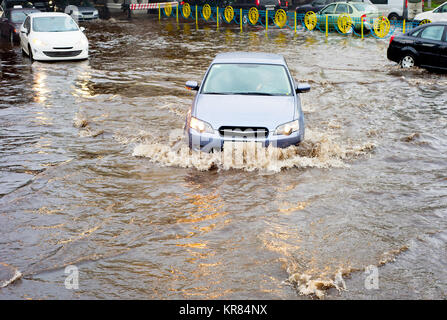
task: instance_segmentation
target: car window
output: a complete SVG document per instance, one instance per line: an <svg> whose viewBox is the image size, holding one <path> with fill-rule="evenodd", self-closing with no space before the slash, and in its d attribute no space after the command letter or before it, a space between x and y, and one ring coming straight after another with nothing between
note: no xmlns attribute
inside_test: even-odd
<svg viewBox="0 0 447 320"><path fill-rule="evenodd" d="M323 14L330 14L334 13L336 5L337 4L332 4L324 8L321 12Z"/></svg>
<svg viewBox="0 0 447 320"><path fill-rule="evenodd" d="M419 29L419 30L414 31L409 34L414 37L418 37L421 32L423 29Z"/></svg>
<svg viewBox="0 0 447 320"><path fill-rule="evenodd" d="M23 25L27 30L30 30L30 19L31 18L27 17Z"/></svg>
<svg viewBox="0 0 447 320"><path fill-rule="evenodd" d="M49 17L37 17L33 18L33 31L38 32L60 32L77 31L78 27L72 18L68 16L53 16Z"/></svg>
<svg viewBox="0 0 447 320"><path fill-rule="evenodd" d="M420 32L420 37L423 39L439 41L441 40L444 32L444 26L428 26Z"/></svg>
<svg viewBox="0 0 447 320"><path fill-rule="evenodd" d="M11 11L10 16L11 14L10 20L14 23L23 23L27 16L27 15L31 13L31 12L28 11L28 12L13 10L15 11Z"/></svg>
<svg viewBox="0 0 447 320"><path fill-rule="evenodd" d="M335 12L336 14L347 13L348 13L348 8L346 4L338 4Z"/></svg>
<svg viewBox="0 0 447 320"><path fill-rule="evenodd" d="M213 64L204 82L202 92L204 94L243 94L266 95L293 95L291 85L286 68L282 65L258 64L246 64L226 63L224 64Z"/></svg>
<svg viewBox="0 0 447 320"><path fill-rule="evenodd" d="M447 4L445 4L441 6L434 10L433 12L440 13L446 13L447 11Z"/></svg>

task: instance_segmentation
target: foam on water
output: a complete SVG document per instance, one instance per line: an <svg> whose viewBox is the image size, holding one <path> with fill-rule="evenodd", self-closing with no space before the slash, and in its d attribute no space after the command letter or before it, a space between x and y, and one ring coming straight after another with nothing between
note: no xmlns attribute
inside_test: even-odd
<svg viewBox="0 0 447 320"><path fill-rule="evenodd" d="M317 131L307 130L305 140L298 146L291 146L284 149L271 147L264 148L252 142L226 144L226 148L221 152L210 153L191 151L179 135L176 140L169 143L145 141L137 144L133 151L133 156L149 158L153 162L165 166L170 166L186 168L195 168L202 171L215 168L224 170L237 169L248 171L259 170L278 172L283 169L296 167L301 168L312 167L323 168L348 166L347 160L364 155L375 147L373 143L366 143L362 145L346 145L336 142L336 137Z"/></svg>
<svg viewBox="0 0 447 320"><path fill-rule="evenodd" d="M303 270L298 263L292 260L287 269L289 276L287 283L292 284L300 295L305 295L322 299L325 297L327 290L334 288L339 291L347 290L344 279L355 272L364 272L369 266L362 268L343 265L336 268L327 266L324 270L312 269ZM397 249L383 252L380 256L378 260L374 265L376 267L380 267L388 263L394 262L397 256L408 250L408 246L403 246Z"/></svg>

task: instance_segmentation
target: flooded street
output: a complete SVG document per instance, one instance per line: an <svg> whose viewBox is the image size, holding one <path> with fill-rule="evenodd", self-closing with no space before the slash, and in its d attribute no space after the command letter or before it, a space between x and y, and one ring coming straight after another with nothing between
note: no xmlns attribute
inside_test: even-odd
<svg viewBox="0 0 447 320"><path fill-rule="evenodd" d="M420 69L404 70L386 59L387 40L351 38L331 33L327 41L323 33L284 30L248 28L241 34L237 25L216 30L215 25L176 24L174 19L161 21L145 17L131 20L98 21L84 25L90 42L90 60L80 62L30 63L17 45L12 48L3 38L0 51L0 298L17 299L348 299L447 299L447 75L435 74ZM207 67L217 53L226 51L263 51L283 54L295 79L311 84L312 90L302 96L306 125L305 141L300 145L260 159L247 157L223 163L219 154L201 155L189 152L181 137L186 115L194 94L184 89L185 80L201 81ZM79 268L79 290L65 289L66 265ZM367 287L370 270L378 271L378 288Z"/></svg>

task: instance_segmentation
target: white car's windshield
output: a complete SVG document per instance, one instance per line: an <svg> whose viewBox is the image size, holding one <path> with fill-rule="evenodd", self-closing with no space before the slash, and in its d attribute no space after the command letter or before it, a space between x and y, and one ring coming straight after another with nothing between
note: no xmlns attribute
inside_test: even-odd
<svg viewBox="0 0 447 320"><path fill-rule="evenodd" d="M214 64L211 68L205 81L202 87L202 93L207 94L242 94L265 95L293 95L291 84L288 75L284 66L280 65L258 64L234 64L224 63L222 64Z"/></svg>
<svg viewBox="0 0 447 320"><path fill-rule="evenodd" d="M38 32L62 32L75 31L79 30L77 25L71 17L61 16L54 16L52 17L37 17L33 18L33 31Z"/></svg>

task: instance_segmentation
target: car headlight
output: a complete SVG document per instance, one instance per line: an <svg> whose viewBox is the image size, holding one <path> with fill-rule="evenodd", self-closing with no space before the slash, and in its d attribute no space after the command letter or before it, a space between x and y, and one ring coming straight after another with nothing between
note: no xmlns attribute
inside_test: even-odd
<svg viewBox="0 0 447 320"><path fill-rule="evenodd" d="M35 39L31 42L33 42L33 44L39 47L43 47L48 45L44 42L38 39Z"/></svg>
<svg viewBox="0 0 447 320"><path fill-rule="evenodd" d="M190 127L201 133L205 132L210 133L214 133L214 131L211 125L205 122L194 117L191 117L190 123Z"/></svg>
<svg viewBox="0 0 447 320"><path fill-rule="evenodd" d="M94 10L94 15L98 15L99 14L98 10Z"/></svg>
<svg viewBox="0 0 447 320"><path fill-rule="evenodd" d="M276 135L290 135L291 133L299 130L299 122L298 120L294 120L294 121L289 122L281 125L277 127L274 133Z"/></svg>
<svg viewBox="0 0 447 320"><path fill-rule="evenodd" d="M82 38L75 44L78 46L88 46L88 40L84 38Z"/></svg>

